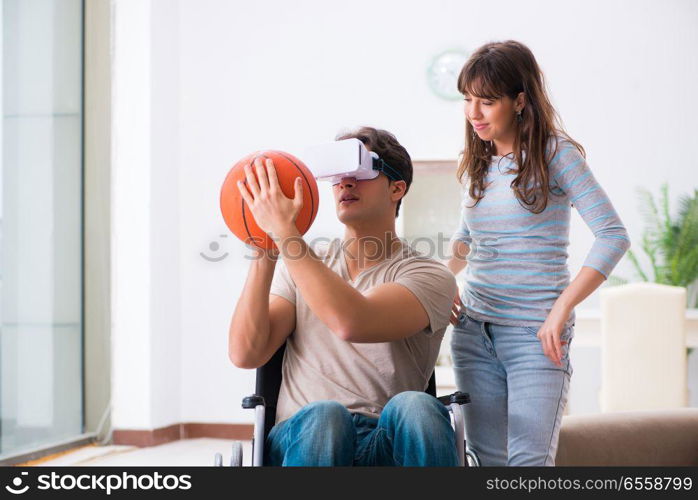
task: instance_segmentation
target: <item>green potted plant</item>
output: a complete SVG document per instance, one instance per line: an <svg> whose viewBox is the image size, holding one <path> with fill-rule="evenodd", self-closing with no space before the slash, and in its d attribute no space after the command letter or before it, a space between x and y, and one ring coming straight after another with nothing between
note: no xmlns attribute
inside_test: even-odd
<svg viewBox="0 0 698 500"><path fill-rule="evenodd" d="M664 183L660 188L659 204L648 189L638 188L640 200L640 209L646 224L642 239L641 248L649 259L651 269L646 272L640 264L637 254L631 249L626 253L641 281L684 287L687 289L687 308L698 308L698 189L694 189L692 195L684 195L679 200L678 214L673 218L670 213L668 184ZM610 276L609 285L627 284L629 280L616 276Z"/></svg>
<svg viewBox="0 0 698 500"><path fill-rule="evenodd" d="M640 209L646 222L641 248L648 257L651 268L650 272L644 271L635 252L631 248L627 253L636 273L642 281L683 287L687 288L687 307L698 307L698 188L692 194L680 197L678 215L674 217L670 216L668 186L665 182L660 189L659 207L651 192L643 188L638 188L638 193L641 199ZM613 276L610 284L625 284L629 280Z"/></svg>

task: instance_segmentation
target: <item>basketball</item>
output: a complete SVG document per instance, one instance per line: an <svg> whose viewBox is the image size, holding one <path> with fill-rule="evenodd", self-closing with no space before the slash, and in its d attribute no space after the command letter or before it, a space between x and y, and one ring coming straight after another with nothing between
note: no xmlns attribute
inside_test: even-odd
<svg viewBox="0 0 698 500"><path fill-rule="evenodd" d="M288 153L270 150L255 152L241 159L231 168L222 185L220 196L220 207L224 221L233 234L245 243L264 249L273 249L277 247L272 239L257 225L236 184L238 180L245 182L245 165L252 165L254 174L254 160L260 156L264 161L268 158L273 161L281 190L285 196L292 199L294 195L294 182L297 177L301 177L303 200L303 204L295 223L298 230L301 234L305 234L312 224L317 214L319 198L317 183L311 172L299 159Z"/></svg>

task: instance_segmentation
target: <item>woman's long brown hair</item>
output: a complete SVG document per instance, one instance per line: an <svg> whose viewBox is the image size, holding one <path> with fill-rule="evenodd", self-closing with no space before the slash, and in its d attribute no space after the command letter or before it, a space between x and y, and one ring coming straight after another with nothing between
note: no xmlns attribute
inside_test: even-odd
<svg viewBox="0 0 698 500"><path fill-rule="evenodd" d="M517 131L512 153L519 172L510 184L520 204L535 214L545 210L551 191L548 164L557 152L557 141L550 141L555 135L568 139L585 157L584 148L564 132L561 122L546 93L544 76L529 48L519 42L510 41L488 43L474 52L462 69L458 79L458 89L463 94L489 99L496 99L507 96L515 100L520 92L524 92L525 102L520 122L512 116ZM464 174L470 182L469 195L475 201L474 206L485 196L485 180L494 150L492 143L479 138L470 122L466 119L465 147L458 166L457 177L462 184ZM548 151L550 144L555 146Z"/></svg>

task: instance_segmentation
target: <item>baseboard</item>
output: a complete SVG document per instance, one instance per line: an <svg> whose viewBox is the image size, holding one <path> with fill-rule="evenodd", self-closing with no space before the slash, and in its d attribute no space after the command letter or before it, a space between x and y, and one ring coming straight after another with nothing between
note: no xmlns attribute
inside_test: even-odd
<svg viewBox="0 0 698 500"><path fill-rule="evenodd" d="M213 438L239 440L251 440L253 432L253 424L227 424L205 423L181 423L149 430L117 429L113 431L112 437L114 445L128 445L140 447L154 446L182 439L197 438Z"/></svg>

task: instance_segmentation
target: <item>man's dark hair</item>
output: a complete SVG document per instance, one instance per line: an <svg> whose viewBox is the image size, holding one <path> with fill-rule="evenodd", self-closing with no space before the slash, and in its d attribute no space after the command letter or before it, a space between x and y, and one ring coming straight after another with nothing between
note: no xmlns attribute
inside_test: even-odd
<svg viewBox="0 0 698 500"><path fill-rule="evenodd" d="M374 152L392 168L398 171L406 184L405 196L406 195L412 182L413 172L413 168L410 156L405 148L399 143L394 135L385 130L364 126L350 132L344 133L340 133L334 140L342 140L354 138L359 139L369 150ZM398 215L402 200L401 198L397 203L395 217L399 216Z"/></svg>

